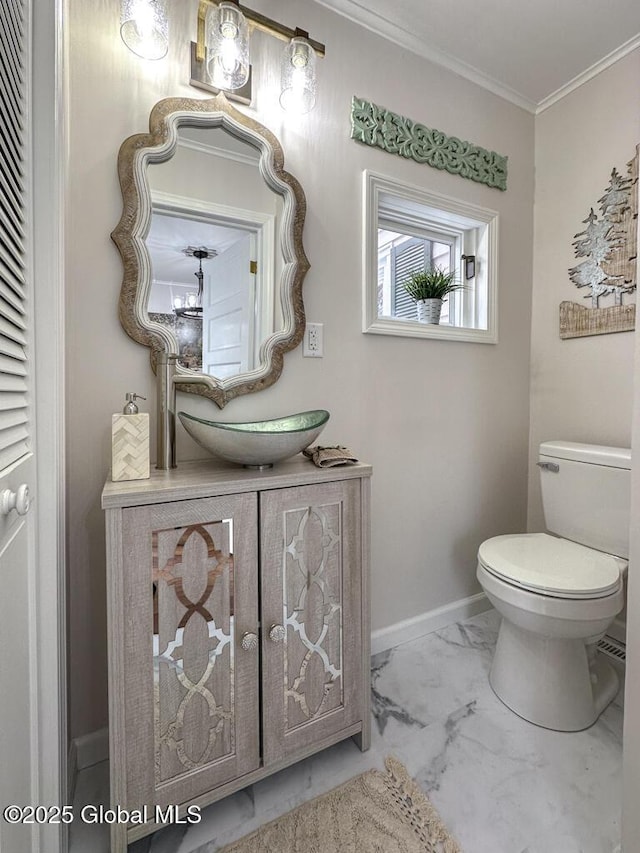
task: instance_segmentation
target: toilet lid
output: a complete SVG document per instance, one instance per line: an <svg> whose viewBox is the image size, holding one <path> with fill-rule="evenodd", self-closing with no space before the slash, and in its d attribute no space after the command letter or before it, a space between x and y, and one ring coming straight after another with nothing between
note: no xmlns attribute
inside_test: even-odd
<svg viewBox="0 0 640 853"><path fill-rule="evenodd" d="M543 533L498 536L485 541L479 548L478 559L486 570L508 582L529 590L567 598L590 598L603 597L616 591L619 587L621 574L626 566L626 561L573 542Z"/></svg>

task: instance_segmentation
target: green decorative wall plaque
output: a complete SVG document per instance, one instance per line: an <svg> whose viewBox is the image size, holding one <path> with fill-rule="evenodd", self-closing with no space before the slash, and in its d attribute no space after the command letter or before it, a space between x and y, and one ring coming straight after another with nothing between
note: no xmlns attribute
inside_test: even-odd
<svg viewBox="0 0 640 853"><path fill-rule="evenodd" d="M445 134L438 130L429 128L374 104L354 96L352 100L351 119L352 126L351 137L360 142L439 169L447 171L500 190L506 190L507 168L507 157L473 144Z"/></svg>

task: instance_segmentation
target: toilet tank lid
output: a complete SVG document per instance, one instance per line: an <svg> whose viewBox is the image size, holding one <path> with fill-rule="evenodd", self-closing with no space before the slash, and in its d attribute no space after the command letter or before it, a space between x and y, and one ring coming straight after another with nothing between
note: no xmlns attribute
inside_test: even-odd
<svg viewBox="0 0 640 853"><path fill-rule="evenodd" d="M561 441L547 441L540 444L540 455L549 457L617 468L631 469L631 450L627 448Z"/></svg>

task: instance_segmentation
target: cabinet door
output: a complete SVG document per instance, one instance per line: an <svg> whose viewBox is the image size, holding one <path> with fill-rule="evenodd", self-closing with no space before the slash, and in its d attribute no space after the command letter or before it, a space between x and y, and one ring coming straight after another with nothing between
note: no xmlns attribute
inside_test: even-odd
<svg viewBox="0 0 640 853"><path fill-rule="evenodd" d="M263 746L265 766L317 744L362 720L361 632L362 618L360 480L347 481L262 492L260 506L263 680Z"/></svg>
<svg viewBox="0 0 640 853"><path fill-rule="evenodd" d="M240 643L244 632L258 633L257 591L257 502L254 493L146 506L123 510L123 586L125 601L123 649L123 673L124 735L126 744L126 808L183 803L259 766L258 645L245 651Z"/></svg>

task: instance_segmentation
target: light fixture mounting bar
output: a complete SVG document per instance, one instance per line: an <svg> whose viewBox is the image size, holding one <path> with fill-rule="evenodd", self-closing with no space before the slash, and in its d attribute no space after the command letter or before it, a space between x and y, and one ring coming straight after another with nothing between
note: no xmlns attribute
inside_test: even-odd
<svg viewBox="0 0 640 853"><path fill-rule="evenodd" d="M274 36L284 41L289 41L295 37L304 37L319 56L324 57L325 53L325 45L309 38L307 32L298 28L292 29L277 22L236 2L236 0L230 0L236 4L249 23L250 29L258 29ZM197 40L196 59L199 63L205 60L205 18L208 7L219 5L220 0L200 0L198 11Z"/></svg>

